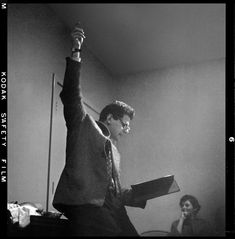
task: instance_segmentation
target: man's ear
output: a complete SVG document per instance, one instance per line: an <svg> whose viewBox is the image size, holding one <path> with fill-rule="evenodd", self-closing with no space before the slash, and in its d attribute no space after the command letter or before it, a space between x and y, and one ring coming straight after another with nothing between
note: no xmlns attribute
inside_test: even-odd
<svg viewBox="0 0 235 239"><path fill-rule="evenodd" d="M110 124L113 117L112 114L108 114L106 118L106 121L108 125Z"/></svg>

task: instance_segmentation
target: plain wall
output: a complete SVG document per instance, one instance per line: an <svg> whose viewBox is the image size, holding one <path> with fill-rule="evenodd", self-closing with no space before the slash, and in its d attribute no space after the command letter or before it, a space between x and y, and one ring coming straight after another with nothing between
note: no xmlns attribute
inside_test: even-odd
<svg viewBox="0 0 235 239"><path fill-rule="evenodd" d="M70 29L67 29L63 23L46 4L9 4L8 7L8 201L29 202L36 202L41 203L46 209L47 176L49 148L50 117L51 105L52 83L52 74L55 73L56 82L63 83L64 72L65 68L65 57L69 56L70 52ZM84 45L82 56L82 82L83 94L87 103L90 103L98 112L102 106L111 100L114 94L112 91L114 83L108 71ZM65 150L66 130L62 110L62 105L59 96L62 87L55 85L51 153L50 198L50 208L54 192L65 161ZM97 114L92 114L97 118ZM52 189L52 182L54 185Z"/></svg>
<svg viewBox="0 0 235 239"><path fill-rule="evenodd" d="M157 229L170 231L171 222L179 217L180 213L178 202L184 194L191 194L197 197L202 207L200 215L214 224L215 214L220 213L220 218L224 218L225 196L225 73L225 59L218 60L192 65L184 65L172 68L132 75L122 78L119 90L119 97L134 107L136 111L136 115L132 123L131 133L119 144L122 152L122 182L125 186L161 177L173 173L181 191L173 194L150 200L148 202L145 210L128 207L128 213L139 232ZM217 229L223 230L224 219Z"/></svg>

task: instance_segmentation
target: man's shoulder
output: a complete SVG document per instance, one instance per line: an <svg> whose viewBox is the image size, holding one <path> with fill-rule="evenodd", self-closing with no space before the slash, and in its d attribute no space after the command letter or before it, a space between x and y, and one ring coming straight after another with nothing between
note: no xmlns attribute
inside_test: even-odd
<svg viewBox="0 0 235 239"><path fill-rule="evenodd" d="M94 140L97 139L101 140L104 143L107 139L108 141L108 136L105 135L99 125L99 124L91 115L87 114L86 114L81 124L81 133L85 133L87 136L91 136Z"/></svg>

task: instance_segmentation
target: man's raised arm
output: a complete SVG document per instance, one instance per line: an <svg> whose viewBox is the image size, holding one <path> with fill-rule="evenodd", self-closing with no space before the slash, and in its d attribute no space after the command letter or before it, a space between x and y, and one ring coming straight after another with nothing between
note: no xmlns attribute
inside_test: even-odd
<svg viewBox="0 0 235 239"><path fill-rule="evenodd" d="M83 117L84 117L85 113L82 102L81 86L80 81L81 58L80 55L82 44L85 37L84 32L82 28L81 29L77 23L71 33L72 41L71 56L66 58L66 67L63 85L63 89L60 95L62 102L64 106L64 115L67 127L69 128L75 126L80 123Z"/></svg>

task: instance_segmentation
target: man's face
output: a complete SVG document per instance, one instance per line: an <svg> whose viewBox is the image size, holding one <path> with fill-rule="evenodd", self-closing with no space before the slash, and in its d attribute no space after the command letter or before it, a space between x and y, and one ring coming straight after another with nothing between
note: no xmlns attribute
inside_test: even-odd
<svg viewBox="0 0 235 239"><path fill-rule="evenodd" d="M192 204L189 200L186 200L186 201L182 203L181 207L181 211L183 212L186 217L189 217L194 214L195 209L194 208Z"/></svg>
<svg viewBox="0 0 235 239"><path fill-rule="evenodd" d="M107 126L109 129L111 134L111 138L115 140L116 141L118 141L122 135L129 133L130 127L130 117L128 115L124 115L122 118L115 120L110 114L110 116L107 120Z"/></svg>

